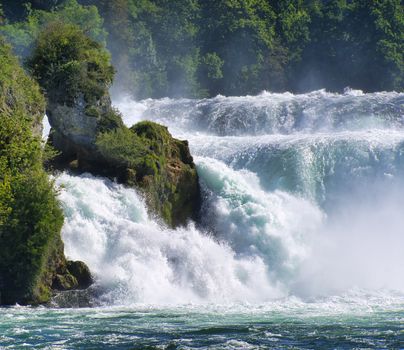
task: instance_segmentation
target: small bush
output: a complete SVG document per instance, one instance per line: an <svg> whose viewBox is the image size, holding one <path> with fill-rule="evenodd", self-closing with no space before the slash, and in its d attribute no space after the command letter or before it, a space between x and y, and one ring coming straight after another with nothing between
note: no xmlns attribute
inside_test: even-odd
<svg viewBox="0 0 404 350"><path fill-rule="evenodd" d="M97 145L100 152L105 159L117 166L128 167L138 167L143 162L143 158L147 155L148 151L141 139L129 129L125 127L121 127L114 130L100 134L97 138Z"/></svg>
<svg viewBox="0 0 404 350"><path fill-rule="evenodd" d="M89 105L93 104L108 93L108 89L112 82L114 74L114 70L110 63L109 53L98 43L85 35L79 27L61 22L52 22L39 35L32 56L28 59L27 64L33 75L47 94L48 99L52 102L65 104L72 106L77 98L83 95L85 100Z"/></svg>

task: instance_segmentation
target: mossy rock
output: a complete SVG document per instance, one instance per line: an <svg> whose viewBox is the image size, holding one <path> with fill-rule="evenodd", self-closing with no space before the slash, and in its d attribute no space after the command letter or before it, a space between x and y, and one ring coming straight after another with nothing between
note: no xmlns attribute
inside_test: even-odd
<svg viewBox="0 0 404 350"><path fill-rule="evenodd" d="M90 271L88 267L84 262L80 261L68 261L67 265L67 269L70 274L74 277L77 283L75 287L75 289L85 289L89 287L93 282L93 279Z"/></svg>
<svg viewBox="0 0 404 350"><path fill-rule="evenodd" d="M97 145L100 153L105 159L105 166L116 169L115 174L121 182L141 188L145 195L150 208L161 216L167 224L173 227L186 224L189 219L197 219L200 203L200 191L197 172L190 153L187 141L183 141L173 138L166 127L150 121L143 121L130 128L121 128L105 133L101 133L97 139Z"/></svg>
<svg viewBox="0 0 404 350"><path fill-rule="evenodd" d="M70 290L75 289L75 288L78 284L78 282L76 278L72 275L68 273L61 275L57 274L55 277L54 282L51 289L59 291Z"/></svg>
<svg viewBox="0 0 404 350"><path fill-rule="evenodd" d="M68 261L63 267L56 275L53 280L52 289L58 291L75 290L79 290L88 288L93 282L92 276L88 267L84 262L80 261Z"/></svg>

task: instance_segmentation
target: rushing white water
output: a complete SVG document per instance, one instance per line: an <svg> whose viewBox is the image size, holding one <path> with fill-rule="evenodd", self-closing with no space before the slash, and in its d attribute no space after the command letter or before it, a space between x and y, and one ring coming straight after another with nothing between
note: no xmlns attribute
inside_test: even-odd
<svg viewBox="0 0 404 350"><path fill-rule="evenodd" d="M63 174L57 178L57 183L64 186L60 195L67 216L63 232L67 256L87 262L96 276L103 300L118 303L144 303L261 302L292 294L309 297L317 294L338 293L354 287L404 291L404 284L400 278L404 261L402 252L404 219L401 214L403 192L401 183L404 173L404 94L386 93L365 94L350 90L341 95L319 91L303 95L264 93L258 96L222 97L201 100L171 99L135 101L126 98L116 102L128 125L146 118L166 124L175 137L188 139L196 162L204 195L202 229L191 224L187 227L174 230L167 229L148 215L143 201L136 192L105 180L85 175L79 177Z"/></svg>
<svg viewBox="0 0 404 350"><path fill-rule="evenodd" d="M116 102L117 107L122 111L128 124L132 124L140 119L154 119L171 127L172 132L189 136L190 133L200 132L209 134L225 136L306 133L351 130L360 130L372 128L404 128L404 94L389 92L382 92L370 94L364 94L358 90L348 90L343 94L326 93L323 89L308 94L296 95L289 93L280 94L264 92L257 96L224 97L220 95L211 99L194 100L186 99L166 99L154 100L150 99L139 102L135 102L129 98L122 98Z"/></svg>
<svg viewBox="0 0 404 350"><path fill-rule="evenodd" d="M199 231L191 224L186 228L170 230L148 217L145 205L136 192L108 181L85 175L79 177L65 174L58 177L57 183L63 186L60 197L65 208L66 220L63 232L67 255L72 258L84 260L95 274L100 287L108 293L104 297L107 302L130 303L134 301L152 303L176 303L208 301L221 303L239 301L263 301L282 296L285 292L285 286L282 282L287 274L291 274L307 254L303 230L308 234L321 222L321 212L307 202L281 192L269 194L260 189L254 175L246 172L242 175L226 167L223 163L210 159L199 159L200 169L209 189L214 192L210 200L211 208L217 214L215 228L224 235L214 238L207 233ZM295 216L295 210L301 211Z"/></svg>

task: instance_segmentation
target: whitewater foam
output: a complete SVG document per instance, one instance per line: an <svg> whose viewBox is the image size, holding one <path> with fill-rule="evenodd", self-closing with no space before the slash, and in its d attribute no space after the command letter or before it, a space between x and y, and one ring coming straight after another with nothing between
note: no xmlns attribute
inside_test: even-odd
<svg viewBox="0 0 404 350"><path fill-rule="evenodd" d="M230 97L218 96L214 98L198 100L186 99L172 99L166 98L158 100L149 99L141 101L134 101L127 97L123 97L114 103L124 114L126 122L130 124L142 119L154 120L170 126L172 131L178 136L198 132L224 136L305 133L311 133L331 131L382 129L394 128L402 129L404 125L404 93L382 92L370 94L364 94L354 90L348 90L343 94L330 93L322 90L296 95L289 93L274 93L264 92L256 96L238 96Z"/></svg>
<svg viewBox="0 0 404 350"><path fill-rule="evenodd" d="M144 203L135 191L89 175L73 176L63 173L57 179L57 184L62 187L60 197L64 207L66 218L63 233L67 257L84 260L95 274L99 288L106 291L103 295L104 302L123 303L144 302L161 304L199 302L262 301L281 296L283 292L281 286L276 286L269 280L267 266L259 256L240 257L224 243L218 241L205 232L198 231L193 225L175 230L171 230L159 224L148 217Z"/></svg>

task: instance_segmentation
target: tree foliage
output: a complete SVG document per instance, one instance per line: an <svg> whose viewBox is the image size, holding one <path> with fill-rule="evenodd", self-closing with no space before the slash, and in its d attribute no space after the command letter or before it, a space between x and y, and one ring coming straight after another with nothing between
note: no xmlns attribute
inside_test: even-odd
<svg viewBox="0 0 404 350"><path fill-rule="evenodd" d="M45 107L44 99L36 83L23 72L16 58L11 55L9 48L0 37L0 303L20 303L45 301L49 296L49 287L43 281L49 256L54 253L56 243L60 241L60 230L64 219L52 185L42 167L42 151L40 143L40 136L33 133L41 122Z"/></svg>
<svg viewBox="0 0 404 350"><path fill-rule="evenodd" d="M65 103L70 106L82 93L87 104L94 103L105 95L107 87L112 83L114 71L110 63L109 53L103 49L101 45L84 34L83 30L74 25L57 22L52 22L39 35L32 54L28 59L27 64L32 74L47 93L48 98L52 101Z"/></svg>
<svg viewBox="0 0 404 350"><path fill-rule="evenodd" d="M107 33L103 28L103 21L98 12L96 6L80 6L76 0L56 1L58 0L38 0L36 1L25 2L24 11L26 18L21 21L7 23L0 28L0 32L13 46L14 52L21 57L26 57L32 49L35 41L42 30L52 22L66 23L78 26L91 38L105 45ZM17 4L13 7L18 9Z"/></svg>
<svg viewBox="0 0 404 350"><path fill-rule="evenodd" d="M18 53L24 47L28 47L44 23L56 19L78 25L91 36L101 42L105 40L112 55L113 64L117 68L116 91L126 91L138 98L172 96L202 97L218 94L253 94L265 89L273 91L304 91L321 88L340 90L347 86L368 91L404 89L404 6L401 0L276 0L228 0L224 1L204 0L81 0L53 0L25 1L32 6L24 10L20 7L18 16L7 15L18 11L7 6L5 13L10 23L2 26L2 30L14 44ZM23 19L25 14L25 20L13 22L13 18ZM103 19L107 36L102 28Z"/></svg>
<svg viewBox="0 0 404 350"><path fill-rule="evenodd" d="M315 4L311 9L311 22L309 28L311 35L311 39L304 48L302 58L295 66L296 79L293 85L297 90L304 90L317 88L322 86L334 90L338 90L348 86L368 91L387 90L395 90L402 91L404 87L403 81L404 75L404 6L400 0L390 0L370 1L357 0L353 1L337 0L324 3L320 2Z"/></svg>

